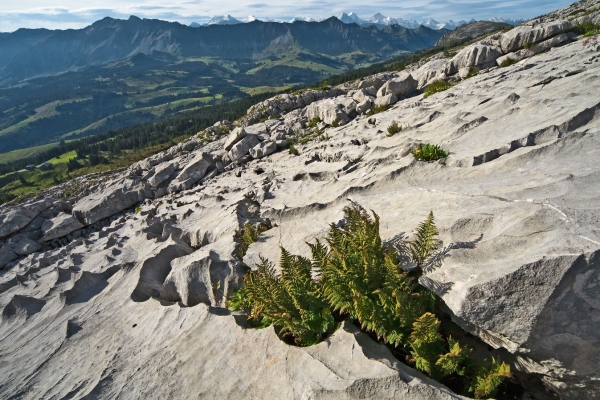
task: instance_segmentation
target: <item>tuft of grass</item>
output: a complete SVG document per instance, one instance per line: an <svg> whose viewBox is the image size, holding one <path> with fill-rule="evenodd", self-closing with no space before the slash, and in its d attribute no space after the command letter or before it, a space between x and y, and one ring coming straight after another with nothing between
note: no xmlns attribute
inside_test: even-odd
<svg viewBox="0 0 600 400"><path fill-rule="evenodd" d="M433 82L425 87L424 93L424 98L426 98L436 93L444 91L449 89L453 86L452 85L446 81L442 80L438 80Z"/></svg>
<svg viewBox="0 0 600 400"><path fill-rule="evenodd" d="M403 127L399 125L398 124L396 121L393 121L391 125L387 128L388 133L387 136L390 137L402 131Z"/></svg>
<svg viewBox="0 0 600 400"><path fill-rule="evenodd" d="M534 42L528 42L524 44L524 49L528 49L532 48L535 44Z"/></svg>
<svg viewBox="0 0 600 400"><path fill-rule="evenodd" d="M141 206L137 206L136 208L135 206L135 211L136 213L140 213L142 211L142 207Z"/></svg>
<svg viewBox="0 0 600 400"><path fill-rule="evenodd" d="M336 120L332 122L331 126L335 128L335 127L339 127L340 126L340 122L339 119L336 119Z"/></svg>
<svg viewBox="0 0 600 400"><path fill-rule="evenodd" d="M295 145L290 145L289 148L289 153L295 156L298 156L299 155L299 151L293 146Z"/></svg>
<svg viewBox="0 0 600 400"><path fill-rule="evenodd" d="M446 151L437 145L429 144L420 144L418 148L413 150L411 152L416 159L424 161L433 161L445 158L449 155L449 151Z"/></svg>
<svg viewBox="0 0 600 400"><path fill-rule="evenodd" d="M471 78L475 76L480 72L479 68L477 68L471 67L466 77L464 78L467 79Z"/></svg>
<svg viewBox="0 0 600 400"><path fill-rule="evenodd" d="M503 68L508 67L517 63L518 61L518 60L510 58L506 58L505 61L504 59L500 65L500 67L502 67Z"/></svg>
<svg viewBox="0 0 600 400"><path fill-rule="evenodd" d="M307 128L314 128L318 125L317 124L321 122L321 121L320 117L316 116L307 124Z"/></svg>
<svg viewBox="0 0 600 400"><path fill-rule="evenodd" d="M375 106L371 108L367 114L367 116L371 116L388 110L390 107L391 109L391 105L378 105L380 106Z"/></svg>
<svg viewBox="0 0 600 400"><path fill-rule="evenodd" d="M582 36L584 38L594 36L600 34L600 24L595 24L590 21L583 21L585 22L575 25L572 29L572 31L577 34Z"/></svg>

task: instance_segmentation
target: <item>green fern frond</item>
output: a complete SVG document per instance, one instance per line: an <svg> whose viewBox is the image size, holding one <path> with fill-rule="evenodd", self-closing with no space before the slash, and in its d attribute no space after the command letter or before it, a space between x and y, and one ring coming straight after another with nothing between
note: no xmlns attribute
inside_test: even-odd
<svg viewBox="0 0 600 400"><path fill-rule="evenodd" d="M432 256L439 247L437 236L440 234L434 222L434 216L431 210L426 220L419 225L416 232L415 239L409 245L412 261L416 264L418 268L423 268L430 256Z"/></svg>
<svg viewBox="0 0 600 400"><path fill-rule="evenodd" d="M462 376L464 372L462 367L469 357L471 353L472 349L465 347L461 347L459 342L455 340L450 336L448 339L449 351L445 354L441 355L435 364L441 371L443 375L449 375L455 372Z"/></svg>

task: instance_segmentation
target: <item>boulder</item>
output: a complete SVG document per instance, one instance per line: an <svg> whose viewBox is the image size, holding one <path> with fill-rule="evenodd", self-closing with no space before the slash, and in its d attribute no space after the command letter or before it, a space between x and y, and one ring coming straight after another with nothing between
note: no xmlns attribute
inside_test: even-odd
<svg viewBox="0 0 600 400"><path fill-rule="evenodd" d="M246 134L252 134L257 135L263 133L268 133L268 131L267 127L265 123L256 123L258 124L251 125L244 128ZM228 151L231 149L227 149Z"/></svg>
<svg viewBox="0 0 600 400"><path fill-rule="evenodd" d="M409 72L403 72L397 77L389 80L379 89L377 93L377 97L382 97L390 94L394 94L397 98L406 97L412 95L416 91L417 87L417 82Z"/></svg>
<svg viewBox="0 0 600 400"><path fill-rule="evenodd" d="M171 270L164 282L160 294L161 299L173 302L181 301L186 306L190 307L202 303L209 305L215 305L213 289L210 274L212 263L210 256L207 251L199 250L187 256L175 259L171 263Z"/></svg>
<svg viewBox="0 0 600 400"><path fill-rule="evenodd" d="M546 40L556 35L569 31L573 26L568 20L558 20L555 21L539 23L535 23L528 25L521 25L503 34L500 40L501 50L506 54L523 48L528 44L535 44Z"/></svg>
<svg viewBox="0 0 600 400"><path fill-rule="evenodd" d="M482 44L477 44L467 47L458 52L452 59L446 72L448 75L452 75L456 73L461 69L478 68L482 69L491 67L496 65L496 59L503 55L502 51L498 48L493 46Z"/></svg>
<svg viewBox="0 0 600 400"><path fill-rule="evenodd" d="M370 87L374 87L376 91L387 81L393 77L393 75L389 73L382 73L378 74L364 78L358 85L358 89L365 89Z"/></svg>
<svg viewBox="0 0 600 400"><path fill-rule="evenodd" d="M51 199L45 199L43 200L9 208L2 211L0 215L0 238L6 237L22 229L28 225L43 211L49 208L53 203Z"/></svg>
<svg viewBox="0 0 600 400"><path fill-rule="evenodd" d="M232 147L241 140L247 135L247 130L246 132L245 128L238 127L233 130L230 134L226 141L225 140L224 149L227 151L231 150Z"/></svg>
<svg viewBox="0 0 600 400"><path fill-rule="evenodd" d="M14 252L7 246L3 246L1 247L0 248L0 269L2 269L8 264L18 258L18 255Z"/></svg>
<svg viewBox="0 0 600 400"><path fill-rule="evenodd" d="M243 139L233 146L231 150L229 151L228 155L231 161L236 161L245 155L249 153L249 150L261 143L256 135L247 135Z"/></svg>
<svg viewBox="0 0 600 400"><path fill-rule="evenodd" d="M363 114L367 112L373 105L373 101L369 99L366 99L366 100L360 103L356 106L356 112L359 114Z"/></svg>
<svg viewBox="0 0 600 400"><path fill-rule="evenodd" d="M22 238L24 239L19 240L15 246L14 244L13 251L16 253L23 256L31 254L37 251L43 247L37 242L33 240L26 238Z"/></svg>
<svg viewBox="0 0 600 400"><path fill-rule="evenodd" d="M358 103L364 102L366 100L372 97L373 97L372 91L373 90L369 91L366 89L359 89L353 94L352 98ZM369 89L373 89L374 91L374 87L370 87ZM376 90L374 94L376 95Z"/></svg>
<svg viewBox="0 0 600 400"><path fill-rule="evenodd" d="M152 193L146 185L139 181L127 180L120 182L116 182L105 187L104 190L92 193L81 199L73 206L73 214L82 224L89 225L125 210L148 198L154 197Z"/></svg>
<svg viewBox="0 0 600 400"><path fill-rule="evenodd" d="M84 227L85 226L72 215L64 213L60 213L55 217L44 222L42 226L43 238L46 241L50 241L67 235Z"/></svg>
<svg viewBox="0 0 600 400"><path fill-rule="evenodd" d="M178 162L166 162L155 167L154 173L148 180L149 184L154 187L158 187L162 183L167 180L168 180L178 167Z"/></svg>
<svg viewBox="0 0 600 400"><path fill-rule="evenodd" d="M271 141L265 141L250 149L249 153L253 158L258 159L265 157L273 153L277 150L277 146L275 142Z"/></svg>
<svg viewBox="0 0 600 400"><path fill-rule="evenodd" d="M374 104L377 106L386 106L395 104L398 100L397 96L393 93L392 93L379 97L376 98Z"/></svg>
<svg viewBox="0 0 600 400"><path fill-rule="evenodd" d="M212 156L208 153L201 152L197 154L177 176L169 186L169 190L171 193L189 189L202 178L203 178L209 168L215 164Z"/></svg>
<svg viewBox="0 0 600 400"><path fill-rule="evenodd" d="M313 103L306 108L307 112L307 117L310 119L317 117L322 121L329 125L333 124L336 121L341 124L346 124L349 120L349 116L342 110L347 109L352 110L352 107L348 105L345 101L341 105L339 99L325 99ZM354 110L355 112L355 105Z"/></svg>
<svg viewBox="0 0 600 400"><path fill-rule="evenodd" d="M436 59L428 62L416 70L411 73L418 83L418 87L419 89L424 87L430 83L436 80L445 79L446 77L445 72L447 68L448 60L444 59Z"/></svg>

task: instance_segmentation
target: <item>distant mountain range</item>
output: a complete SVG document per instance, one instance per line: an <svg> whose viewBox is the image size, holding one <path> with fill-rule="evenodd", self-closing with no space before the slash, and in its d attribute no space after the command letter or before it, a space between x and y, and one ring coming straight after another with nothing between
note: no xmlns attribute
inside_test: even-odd
<svg viewBox="0 0 600 400"><path fill-rule="evenodd" d="M394 18L386 16L380 13L376 13L372 17L365 19L361 18L354 12L347 13L343 12L335 17L345 24L356 24L362 27L374 26L381 30L388 26L397 25L410 29L415 29L421 26L436 30L444 29L453 30L458 27L475 21L474 19L467 21L461 20L457 22L450 20L439 22L431 18L420 22L413 19ZM303 22L316 22L318 21L310 17L296 17L288 21L275 21L269 18L258 18L253 15L247 17L240 20L235 18L230 15L214 16L207 24L191 23L190 27L197 27L215 25L231 25L251 22L255 21L272 22L282 22L293 23L298 21ZM512 25L516 25L524 21L523 19L512 19L501 17L491 17L484 21L506 23Z"/></svg>
<svg viewBox="0 0 600 400"><path fill-rule="evenodd" d="M83 29L73 30L20 29L12 33L0 33L0 85L32 77L77 70L89 66L97 66L129 57L137 53L147 54L157 51L179 57L212 57L254 60L271 55L278 56L293 49L300 49L311 53L332 56L356 52L376 55L384 60L399 52L414 51L433 46L446 30L434 30L421 26L415 29L409 29L396 25L387 26L383 31L372 27L361 27L354 24L345 24L335 17L319 22L306 22L282 23L255 21L233 24L232 18L224 18L221 22L200 28L193 28L174 22L138 18L133 16L126 20L105 18Z"/></svg>

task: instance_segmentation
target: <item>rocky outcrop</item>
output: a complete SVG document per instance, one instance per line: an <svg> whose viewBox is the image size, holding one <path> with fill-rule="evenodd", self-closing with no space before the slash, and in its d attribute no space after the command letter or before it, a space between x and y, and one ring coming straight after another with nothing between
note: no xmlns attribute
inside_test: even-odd
<svg viewBox="0 0 600 400"><path fill-rule="evenodd" d="M528 58L551 49L552 48L570 42L573 38L572 34L562 33L542 42L536 44L532 46L525 49L519 50L515 52L507 54L496 59L496 63L501 66L505 59L510 59L518 61Z"/></svg>
<svg viewBox="0 0 600 400"><path fill-rule="evenodd" d="M1 239L15 233L29 225L40 213L48 208L52 204L52 200L48 199L29 203L25 206L15 206L11 208L3 210L0 214L0 239Z"/></svg>
<svg viewBox="0 0 600 400"><path fill-rule="evenodd" d="M500 45L502 50L505 54L519 50L527 46L535 44L546 40L557 35L568 31L572 28L572 24L568 21L564 20L557 20L559 21L544 22L538 23L535 21L529 24L524 24L513 29L503 34L500 39Z"/></svg>
<svg viewBox="0 0 600 400"><path fill-rule="evenodd" d="M208 169L214 165L214 161L211 155L207 153L201 152L195 155L193 159L190 160L185 168L180 172L169 186L169 192L176 192L189 189L194 185L202 178L204 177Z"/></svg>
<svg viewBox="0 0 600 400"><path fill-rule="evenodd" d="M87 196L77 202L73 207L73 215L81 222L86 225L90 225L105 218L109 217L133 206L141 202L146 198L151 197L151 193L145 185L140 181L126 179L121 181L116 184L108 185L105 189Z"/></svg>

